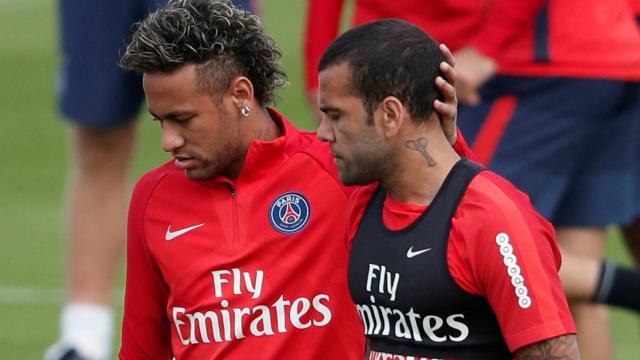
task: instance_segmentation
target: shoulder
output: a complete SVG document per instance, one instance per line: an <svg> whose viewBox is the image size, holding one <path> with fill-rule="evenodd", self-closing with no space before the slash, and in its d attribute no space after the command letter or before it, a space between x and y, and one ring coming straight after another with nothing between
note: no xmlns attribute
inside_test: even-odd
<svg viewBox="0 0 640 360"><path fill-rule="evenodd" d="M453 231L457 233L467 248L483 248L487 242L500 243L507 239L515 247L521 251L538 253L544 249L549 249L555 262L559 265L560 257L552 225L534 209L527 195L519 190L505 179L490 171L484 170L475 177L470 184L453 218Z"/></svg>
<svg viewBox="0 0 640 360"><path fill-rule="evenodd" d="M144 187L153 186L162 180L166 176L173 173L179 173L183 171L174 166L173 161L169 161L145 173L136 183L136 187Z"/></svg>
<svg viewBox="0 0 640 360"><path fill-rule="evenodd" d="M151 195L157 186L167 175L181 172L181 170L175 167L172 161L168 161L162 165L144 174L136 183L132 196L132 203L141 201L143 199L148 199Z"/></svg>
<svg viewBox="0 0 640 360"><path fill-rule="evenodd" d="M459 260L455 263L453 275L460 274L456 279L461 286L471 292L486 297L498 319L507 343L512 351L526 345L551 337L572 332L573 326L558 274L561 260L552 225L536 212L526 195L503 178L485 169L472 180L454 217L452 230L456 235Z"/></svg>
<svg viewBox="0 0 640 360"><path fill-rule="evenodd" d="M276 109L267 108L270 114L282 127L284 131L286 139L285 152L287 156L292 157L303 155L312 159L320 165L326 172L335 173L337 179L337 170L333 164L333 158L330 151L329 144L319 140L315 132L302 130L294 125L280 113Z"/></svg>
<svg viewBox="0 0 640 360"><path fill-rule="evenodd" d="M172 161L170 161L148 172L140 178L136 184L131 197L128 214L128 236L127 236L129 247L136 246L133 244L144 244L144 223L146 214L149 206L150 200L155 190L165 177L170 174L181 171L175 167Z"/></svg>
<svg viewBox="0 0 640 360"><path fill-rule="evenodd" d="M296 147L287 149L290 155L301 154L305 154L321 164L325 169L337 170L333 164L333 158L328 143L319 141L315 132L309 132L301 131L300 130Z"/></svg>
<svg viewBox="0 0 640 360"><path fill-rule="evenodd" d="M532 221L538 222L542 219L535 210L527 195L518 189L508 181L500 176L488 170L483 170L473 178L460 203L455 217L466 225L477 227L485 227L499 225L508 225L509 227L520 226ZM479 216L483 221L477 222Z"/></svg>

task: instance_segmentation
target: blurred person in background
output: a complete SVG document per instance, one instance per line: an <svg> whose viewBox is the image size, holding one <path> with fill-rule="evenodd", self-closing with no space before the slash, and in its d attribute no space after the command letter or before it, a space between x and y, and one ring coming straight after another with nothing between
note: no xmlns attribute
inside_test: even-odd
<svg viewBox="0 0 640 360"><path fill-rule="evenodd" d="M405 20L418 26L439 42L445 44L453 51L462 47L477 32L477 27L481 22L487 6L487 1L469 0L442 0L434 1L412 0L385 1L380 0L354 0L353 12L351 24L357 26L377 19L394 18ZM319 124L320 116L317 107L317 97L318 85L317 66L325 50L338 35L340 23L347 0L308 0L307 9L306 29L303 47L304 56L305 86L307 97L315 112Z"/></svg>
<svg viewBox="0 0 640 360"><path fill-rule="evenodd" d="M636 311L640 310L640 272L603 261L605 225L630 223L634 214L633 196L638 188L633 172L637 140L632 133L632 119L639 117L638 84L640 77L640 35L628 0L569 0L483 1L355 0L352 24L357 25L380 18L400 18L414 23L454 50L459 79L456 85L460 101L471 106L460 109L459 123L463 133L471 139L480 161L511 181L529 195L538 211L554 223L563 256L563 266L560 274L576 320L582 357L586 359L609 359L612 355L607 309L593 302L615 305ZM305 47L307 94L314 107L317 100L317 64L326 46L337 36L344 0L309 0Z"/></svg>
<svg viewBox="0 0 640 360"><path fill-rule="evenodd" d="M59 5L62 60L59 77L58 92L60 112L70 122L71 136L71 156L67 179L66 196L67 225L66 230L66 282L65 303L61 313L59 340L46 351L46 360L67 359L109 359L113 357L111 350L114 332L112 303L113 287L119 268L125 238L127 205L129 197L129 169L136 141L136 120L143 97L140 75L126 72L118 67L120 54L131 35L132 24L144 18L147 13L161 5L164 0L60 0ZM252 1L245 0L242 5L249 6Z"/></svg>

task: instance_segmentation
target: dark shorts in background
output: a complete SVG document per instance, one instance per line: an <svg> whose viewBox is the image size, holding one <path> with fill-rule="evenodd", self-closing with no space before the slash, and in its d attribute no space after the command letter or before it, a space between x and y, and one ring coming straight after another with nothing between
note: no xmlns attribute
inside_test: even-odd
<svg viewBox="0 0 640 360"><path fill-rule="evenodd" d="M497 76L482 89L482 104L476 107L461 107L459 118L459 127L482 162L491 169L504 176L529 195L533 204L540 213L558 226L604 226L610 224L627 224L639 210L640 190L640 135L640 83L593 79L553 78L536 78Z"/></svg>
<svg viewBox="0 0 640 360"><path fill-rule="evenodd" d="M121 124L134 118L138 111L143 98L140 75L126 72L118 67L120 57L132 32L132 25L136 22L142 20L147 13L164 2L160 0L60 0L60 23L62 46L62 60L58 83L59 106L63 115L75 123L92 128L110 128Z"/></svg>
<svg viewBox="0 0 640 360"><path fill-rule="evenodd" d="M253 2L257 0L232 0L235 5L240 8L241 8L254 12L255 8L254 10Z"/></svg>
<svg viewBox="0 0 640 360"><path fill-rule="evenodd" d="M132 33L132 24L142 20L149 13L166 2L162 0L60 0L60 27L62 48L61 65L57 87L59 106L63 115L74 123L90 128L105 129L117 126L133 119L137 114L144 96L141 84L141 75L125 72L117 66ZM242 6L247 6L251 0L234 2Z"/></svg>
<svg viewBox="0 0 640 360"><path fill-rule="evenodd" d="M635 157L635 182L634 186L635 194L635 216L636 220L640 219L640 114L636 116L634 122L634 127L632 133L635 139L636 146ZM640 103L640 95L638 95L637 103Z"/></svg>

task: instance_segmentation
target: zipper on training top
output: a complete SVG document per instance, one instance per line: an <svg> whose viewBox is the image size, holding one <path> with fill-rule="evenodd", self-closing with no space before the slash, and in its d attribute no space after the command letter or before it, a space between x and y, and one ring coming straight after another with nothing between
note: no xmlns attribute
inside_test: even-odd
<svg viewBox="0 0 640 360"><path fill-rule="evenodd" d="M232 203L232 215L233 229L232 248L235 249L239 246L239 222L238 207L237 192L237 188L232 184L227 184L231 195Z"/></svg>

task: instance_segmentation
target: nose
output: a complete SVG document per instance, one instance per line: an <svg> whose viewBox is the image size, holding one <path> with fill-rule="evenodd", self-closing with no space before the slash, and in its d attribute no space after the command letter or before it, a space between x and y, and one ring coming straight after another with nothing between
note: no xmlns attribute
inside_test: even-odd
<svg viewBox="0 0 640 360"><path fill-rule="evenodd" d="M181 147L185 144L185 139L178 129L169 122L165 121L162 125L162 147L163 151L168 152L172 152Z"/></svg>
<svg viewBox="0 0 640 360"><path fill-rule="evenodd" d="M328 120L326 115L323 115L322 118L321 122L318 128L316 133L319 140L323 142L334 142L335 140L335 135L332 127Z"/></svg>

